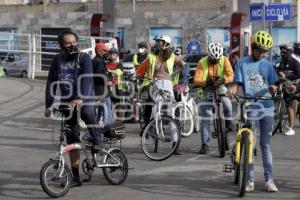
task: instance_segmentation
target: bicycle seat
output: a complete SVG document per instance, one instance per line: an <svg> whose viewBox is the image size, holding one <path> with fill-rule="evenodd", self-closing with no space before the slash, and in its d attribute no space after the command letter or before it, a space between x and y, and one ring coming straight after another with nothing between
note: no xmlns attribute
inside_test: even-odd
<svg viewBox="0 0 300 200"><path fill-rule="evenodd" d="M189 91L189 87L187 85L183 84L179 84L175 86L174 85L173 91L176 93L187 93Z"/></svg>
<svg viewBox="0 0 300 200"><path fill-rule="evenodd" d="M59 107L57 108L53 108L53 112L55 113L56 112L62 113L63 115L63 113L71 111L71 110L70 106L66 105L59 105Z"/></svg>

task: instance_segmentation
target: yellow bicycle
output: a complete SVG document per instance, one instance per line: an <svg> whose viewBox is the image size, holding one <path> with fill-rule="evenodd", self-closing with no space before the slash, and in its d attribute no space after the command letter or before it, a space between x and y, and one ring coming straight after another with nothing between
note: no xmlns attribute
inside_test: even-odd
<svg viewBox="0 0 300 200"><path fill-rule="evenodd" d="M274 100L274 97L267 97L261 96L263 97L241 96L237 96L235 97L240 106L240 111L241 113L238 128L236 135L236 141L234 146L232 150L231 161L232 165L224 165L224 172L230 172L234 171L234 184L238 184L238 191L239 197L244 197L247 181L247 174L249 166L253 164L253 154L254 134L251 128L251 123L247 119L247 115L246 108L251 105L251 101L266 100ZM241 102L241 99L246 100Z"/></svg>

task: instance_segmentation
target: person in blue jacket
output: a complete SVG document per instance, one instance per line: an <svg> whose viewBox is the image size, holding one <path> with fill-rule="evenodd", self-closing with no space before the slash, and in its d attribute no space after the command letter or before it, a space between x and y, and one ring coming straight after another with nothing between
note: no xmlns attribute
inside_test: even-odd
<svg viewBox="0 0 300 200"><path fill-rule="evenodd" d="M65 105L70 108L70 111L66 111L65 115L69 116L65 123L70 126L71 134L66 134L67 144L80 143L80 132L79 121L77 117L80 112L81 118L87 125L97 125L97 119L95 106L92 105L95 100L95 95L92 76L93 72L92 60L88 54L80 52L78 45L78 35L68 28L59 34L58 41L62 51L54 57L48 76L46 88L45 101L46 101L45 116L48 117L51 115L57 86L58 85L60 89L60 97L61 105ZM79 150L74 150L69 152L73 179L72 186L80 186L82 183L79 174L80 154ZM94 146L102 144L103 140L103 135L100 131L100 129L95 126L88 126L89 131L91 136L90 141Z"/></svg>

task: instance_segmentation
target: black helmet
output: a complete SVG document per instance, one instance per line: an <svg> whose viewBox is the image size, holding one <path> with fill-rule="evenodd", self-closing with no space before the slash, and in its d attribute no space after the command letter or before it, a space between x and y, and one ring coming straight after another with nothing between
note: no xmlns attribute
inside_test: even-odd
<svg viewBox="0 0 300 200"><path fill-rule="evenodd" d="M293 47L291 45L287 44L281 44L283 45L279 45L280 50L286 49L284 50L292 51L293 49Z"/></svg>
<svg viewBox="0 0 300 200"><path fill-rule="evenodd" d="M114 53L119 54L119 50L117 48L113 47L109 50L109 53Z"/></svg>
<svg viewBox="0 0 300 200"><path fill-rule="evenodd" d="M293 45L293 48L296 49L300 49L300 43L299 42L295 42Z"/></svg>
<svg viewBox="0 0 300 200"><path fill-rule="evenodd" d="M138 44L138 48L147 48L148 46L149 45L145 42L141 42L139 43Z"/></svg>

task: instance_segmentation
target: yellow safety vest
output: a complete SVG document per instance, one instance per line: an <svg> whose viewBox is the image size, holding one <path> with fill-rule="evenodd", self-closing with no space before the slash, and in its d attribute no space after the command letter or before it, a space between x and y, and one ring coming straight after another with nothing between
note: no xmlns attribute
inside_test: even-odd
<svg viewBox="0 0 300 200"><path fill-rule="evenodd" d="M122 81L122 77L123 73L122 70L117 68L118 69L112 70L108 69L108 71L116 75L117 77L117 86L119 90L122 90L123 88Z"/></svg>
<svg viewBox="0 0 300 200"><path fill-rule="evenodd" d="M148 72L147 70L145 74L146 80L145 78L142 84L141 87L142 88L149 85L151 83L151 79L153 79L155 68L155 67L157 56L153 54L149 54L148 57L149 62L150 66L149 65ZM172 54L168 60L166 62L169 75L171 75L173 74L173 70L175 61L175 54L172 53ZM172 80L173 85L176 85L178 83L179 79L179 74L178 73Z"/></svg>
<svg viewBox="0 0 300 200"><path fill-rule="evenodd" d="M203 79L201 80L206 81L208 78L208 70L209 72L208 67L209 69L208 63L208 58L207 56L203 58L198 62L201 63L203 70ZM223 55L220 59L219 63L217 64L218 70L218 76L220 77L224 77L224 62L225 60Z"/></svg>
<svg viewBox="0 0 300 200"><path fill-rule="evenodd" d="M133 57L133 62L135 66L138 65L140 65L140 63L138 63L138 56L136 52Z"/></svg>
<svg viewBox="0 0 300 200"><path fill-rule="evenodd" d="M0 67L0 77L3 76L5 76L5 72L3 68L4 67Z"/></svg>
<svg viewBox="0 0 300 200"><path fill-rule="evenodd" d="M209 68L208 70L209 66L208 65L208 56L207 56L203 58L198 62L201 63L203 70L203 76L202 80L205 81L208 79ZM218 68L218 76L220 77L224 77L224 64L225 60L223 55L220 59L219 63L217 64ZM204 89L202 88L198 88L196 91L196 93L199 97L203 97ZM222 89L224 89L223 86Z"/></svg>

